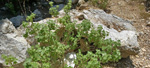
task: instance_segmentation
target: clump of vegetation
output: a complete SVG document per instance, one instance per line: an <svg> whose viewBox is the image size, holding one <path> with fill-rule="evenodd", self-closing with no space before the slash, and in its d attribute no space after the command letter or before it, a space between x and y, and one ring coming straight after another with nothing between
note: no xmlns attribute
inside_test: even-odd
<svg viewBox="0 0 150 68"><path fill-rule="evenodd" d="M5 64L10 66L8 67L10 68L14 68L13 65L16 64L17 64L17 59L14 57L10 55L11 56L7 56L3 54L2 57L5 61Z"/></svg>
<svg viewBox="0 0 150 68"><path fill-rule="evenodd" d="M108 5L108 0L88 0L90 1L89 4L90 2L93 6L98 7L102 9L106 9Z"/></svg>
<svg viewBox="0 0 150 68"><path fill-rule="evenodd" d="M35 40L38 42L36 45L31 46L31 47L28 51L29 56L24 63L24 67L27 68L71 68L66 65L64 61L65 56L67 53L74 52L76 53L77 57L75 60L74 58L75 68L102 68L102 63L112 62L116 62L117 61L121 58L120 53L120 52L117 47L120 46L120 42L118 41L114 41L110 39L105 39L105 36L108 36L108 32L104 31L102 27L103 26L98 25L100 26L96 29L93 27L92 23L88 20L83 20L82 23L78 24L75 24L77 23L71 21L69 13L71 8L71 0L69 0L69 3L65 6L64 10L66 14L65 16L56 20L51 20L44 24L34 23L33 24L33 19L35 15L33 14L27 17L27 20L32 22L24 22L23 24L24 28L25 26L26 32L24 35L24 37L28 37L29 35L33 35ZM57 23L60 23L60 25L57 25ZM50 10L50 12L52 11L54 10Z"/></svg>
<svg viewBox="0 0 150 68"><path fill-rule="evenodd" d="M90 68L94 67L99 68L101 67L101 63L113 62L117 61L121 58L119 50L117 48L120 44L119 40L118 42L117 42L110 39L105 39L105 35L106 37L108 34L108 32L104 31L102 27L100 26L99 26L96 31L93 26L89 20L82 20L84 21L80 24L76 24L70 20L69 12L71 7L71 1L65 6L64 10L66 14L65 16L55 21L51 20L45 24L34 23L33 22L31 27L26 29L26 32L25 37L28 37L28 35L34 35L38 43L37 45L31 47L28 51L28 52L30 56L26 61L24 64L25 68L33 67L34 68L51 68L49 67L61 68L66 67L64 60L65 54L71 52L76 52L77 56L77 59L75 60L76 68L86 68L84 67ZM29 25L26 23L24 23L24 26L26 27ZM50 12L56 11L55 9L51 9ZM61 24L60 26L55 23L57 22ZM54 12L54 16L56 15L57 17L57 13L55 14Z"/></svg>

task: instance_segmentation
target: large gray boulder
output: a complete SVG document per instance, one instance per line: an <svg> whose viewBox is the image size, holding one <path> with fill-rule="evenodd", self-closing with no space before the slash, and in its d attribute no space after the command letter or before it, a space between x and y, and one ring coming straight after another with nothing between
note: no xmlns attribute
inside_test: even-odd
<svg viewBox="0 0 150 68"><path fill-rule="evenodd" d="M74 61L76 58L76 53L74 52L69 52L71 53L67 53L65 56L64 61L66 65L67 63L68 67L71 66L73 68L75 67Z"/></svg>
<svg viewBox="0 0 150 68"><path fill-rule="evenodd" d="M85 10L84 9L83 14L85 18L85 19L89 19L92 23L93 21L93 24L101 24L99 23L103 24L109 28L113 28L117 30L117 31L128 30L135 31L136 30L132 25L133 22L131 22L127 20L125 20L117 16L110 14L105 13L103 10L95 9L88 9L90 10Z"/></svg>
<svg viewBox="0 0 150 68"><path fill-rule="evenodd" d="M22 62L26 59L27 55L27 49L30 47L25 39L25 38L18 34L17 30L15 28L12 23L12 22L7 19L4 19L0 21L0 63L3 63L1 64L5 65L4 62L5 62L3 58L2 59L1 55L3 55L3 54L8 56L9 55L10 55L18 59L18 61L17 59L18 64ZM20 66L15 68L19 68L19 67L21 68L21 66L22 65L18 65L16 66Z"/></svg>

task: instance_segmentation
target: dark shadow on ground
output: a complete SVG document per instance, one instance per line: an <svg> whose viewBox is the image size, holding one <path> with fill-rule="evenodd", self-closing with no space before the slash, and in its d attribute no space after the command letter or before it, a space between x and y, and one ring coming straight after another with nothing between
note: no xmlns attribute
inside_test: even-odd
<svg viewBox="0 0 150 68"><path fill-rule="evenodd" d="M134 67L133 62L129 57L127 58L122 58L119 62L115 63L117 64L115 68L134 68L135 66Z"/></svg>
<svg viewBox="0 0 150 68"><path fill-rule="evenodd" d="M113 63L115 62L110 62L106 64L102 64L104 68L134 68L135 66L134 67L133 62L128 56L127 58L123 58L119 60L120 61Z"/></svg>

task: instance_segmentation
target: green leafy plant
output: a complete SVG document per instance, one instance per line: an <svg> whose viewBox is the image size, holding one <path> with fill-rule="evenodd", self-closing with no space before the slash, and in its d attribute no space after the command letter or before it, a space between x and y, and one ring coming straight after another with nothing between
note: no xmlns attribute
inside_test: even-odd
<svg viewBox="0 0 150 68"><path fill-rule="evenodd" d="M83 20L82 23L78 24L75 24L77 23L71 21L69 13L71 6L71 1L69 1L69 3L65 6L64 10L66 14L65 16L56 20L51 20L44 24L34 23L33 22L34 14L31 14L31 16L27 17L27 21L28 20L32 22L24 22L23 25L25 27L26 31L24 37L28 37L29 35L33 35L35 40L37 41L37 44L33 46L29 49L28 50L29 57L26 60L24 64L24 67L27 68L69 68L64 62L64 58L67 53L74 52L77 54L77 57L74 62L77 65L74 67L79 68L100 68L103 66L100 64L110 62L115 62L119 60L121 58L120 53L120 52L117 47L120 46L120 42L118 41L114 41L110 39L105 39L105 36L108 36L109 33L103 30L102 26L99 25L99 27L97 29L93 27L92 23L88 20ZM49 11L53 11L56 9L52 9ZM56 24L59 23L60 23L60 25ZM30 25L31 23L31 27Z"/></svg>
<svg viewBox="0 0 150 68"><path fill-rule="evenodd" d="M59 8L58 4L56 7L53 7L53 2L49 2L49 3L51 7L49 10L49 12L52 16L57 17L57 15L60 13L57 11Z"/></svg>
<svg viewBox="0 0 150 68"><path fill-rule="evenodd" d="M10 65L9 68L14 68L13 65L17 63L17 59L14 57L10 55L11 56L2 55L2 57L5 61L6 66L7 65Z"/></svg>
<svg viewBox="0 0 150 68"><path fill-rule="evenodd" d="M75 62L77 66L77 68L83 68L87 67L88 68L92 68L94 66L96 68L100 68L101 65L99 64L102 63L113 62L118 61L121 57L120 58L120 53L118 49L117 50L118 45L119 47L120 45L119 41L117 42L110 39L105 39L105 36L108 36L108 33L107 32L103 30L101 26L98 27L97 30L94 29L91 24L90 21L86 20L84 20L80 25L79 23L78 28L81 28L77 30L80 43L80 46L79 53L77 53L77 58Z"/></svg>

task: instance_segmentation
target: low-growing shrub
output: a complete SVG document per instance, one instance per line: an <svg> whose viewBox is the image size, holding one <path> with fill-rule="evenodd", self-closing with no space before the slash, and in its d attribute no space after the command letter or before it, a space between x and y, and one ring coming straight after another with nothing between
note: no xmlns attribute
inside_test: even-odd
<svg viewBox="0 0 150 68"><path fill-rule="evenodd" d="M35 36L33 37L37 42L37 44L36 45L32 45L30 49L28 49L28 52L29 56L24 63L24 67L27 68L70 68L72 67L68 67L64 61L65 56L66 54L71 52L75 52L77 56L75 60L74 58L75 68L102 68L102 63L112 62L116 62L117 61L121 58L120 53L120 52L117 47L120 46L120 42L118 41L114 41L110 39L105 39L105 36L108 36L109 33L103 30L102 26L98 25L100 26L98 28L94 28L92 24L89 20L83 20L82 23L78 24L75 24L77 23L71 21L70 17L69 12L71 8L71 1L69 1L69 3L65 6L64 10L66 14L65 16L56 20L51 20L44 24L34 23L33 24L33 19L35 15L33 14L27 17L27 20L31 22L24 22L23 25L26 30L26 32L24 35L24 37L28 37L30 35ZM50 10L50 12L52 11L54 10ZM59 23L60 25L56 24Z"/></svg>
<svg viewBox="0 0 150 68"><path fill-rule="evenodd" d="M101 63L104 63L117 61L121 58L119 50L117 48L120 44L120 42L118 41L114 41L110 39L105 39L105 36L108 36L108 32L104 31L102 27L100 25L96 30L93 26L92 23L88 20L82 20L84 21L80 24L75 24L75 22L71 22L69 14L71 3L70 1L65 7L64 10L66 14L65 16L56 20L55 21L51 20L45 24L33 23L32 23L31 27L26 29L26 32L25 37L28 37L28 35L32 35L36 36L34 38L37 40L38 44L34 46L32 46L32 48L28 50L28 52L30 56L26 61L24 65L25 65L26 68L31 68L29 67L36 68L51 68L49 67L56 68L62 68L66 66L66 65L64 62L64 55L70 52L75 52L77 55L77 59L75 59L76 68L94 68L92 67L98 68L102 68ZM56 22L60 23L62 25L57 25ZM25 27L28 25L24 25Z"/></svg>
<svg viewBox="0 0 150 68"><path fill-rule="evenodd" d="M12 55L7 56L3 54L2 57L5 61L5 64L9 66L9 68L14 68L13 65L16 64L17 64L17 59L15 57L11 56Z"/></svg>

